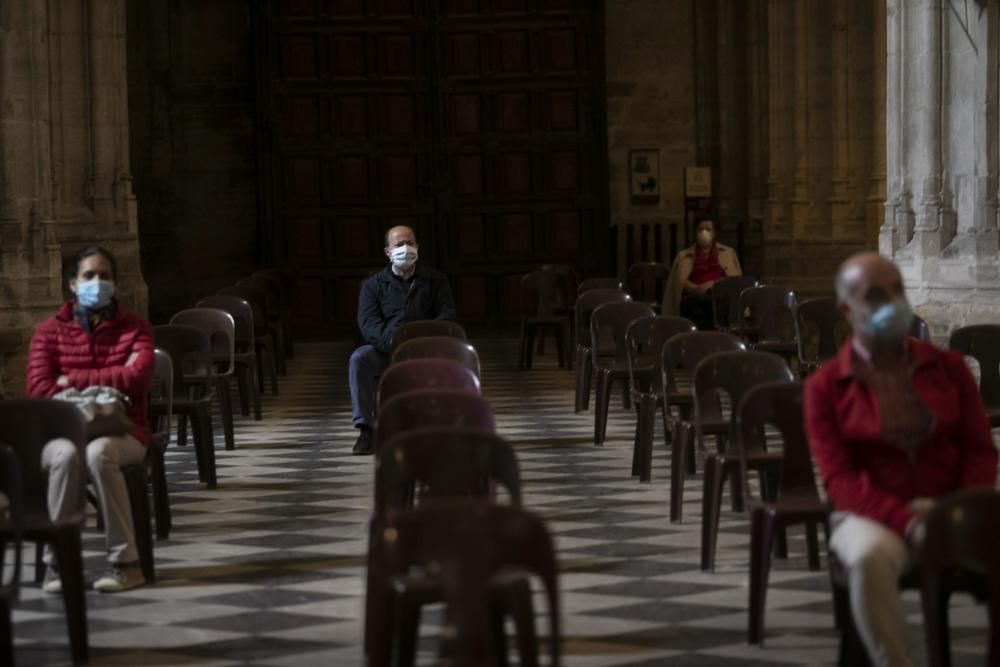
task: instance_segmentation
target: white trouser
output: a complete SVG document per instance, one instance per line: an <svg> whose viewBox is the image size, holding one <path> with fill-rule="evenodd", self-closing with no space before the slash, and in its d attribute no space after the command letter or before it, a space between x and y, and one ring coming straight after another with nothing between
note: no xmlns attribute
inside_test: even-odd
<svg viewBox="0 0 1000 667"><path fill-rule="evenodd" d="M831 518L833 529L829 546L843 565L847 575L850 603L855 625L873 663L880 667L910 667L912 663L909 648L909 639L904 610L898 582L903 573L910 567L911 559L906 542L897 534L879 522L846 512L835 512Z"/></svg>
<svg viewBox="0 0 1000 667"><path fill-rule="evenodd" d="M86 450L86 464L90 479L94 485L102 508L106 534L108 561L112 563L131 563L137 561L132 514L126 486L120 467L143 462L146 452L146 447L130 435L116 437L100 437L88 443ZM47 443L42 452L42 465L49 473L47 503L50 517L54 520L66 518L79 510L84 476L76 448L68 439L58 439ZM46 548L45 563L53 564L53 555L50 548Z"/></svg>

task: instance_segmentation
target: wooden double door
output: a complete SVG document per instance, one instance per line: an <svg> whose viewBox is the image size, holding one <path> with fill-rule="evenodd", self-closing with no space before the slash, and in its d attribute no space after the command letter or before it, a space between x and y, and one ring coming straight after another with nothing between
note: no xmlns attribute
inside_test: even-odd
<svg viewBox="0 0 1000 667"><path fill-rule="evenodd" d="M406 224L416 229L422 260L448 274L463 323L505 323L519 316L519 281L524 272L543 263L571 263L586 275L610 267L603 84L603 3L585 0L268 0L258 23L261 116L261 176L263 239L270 262L295 268L294 315L300 329L317 332L341 327L355 320L359 285L367 275L385 265L383 234L391 225Z"/></svg>

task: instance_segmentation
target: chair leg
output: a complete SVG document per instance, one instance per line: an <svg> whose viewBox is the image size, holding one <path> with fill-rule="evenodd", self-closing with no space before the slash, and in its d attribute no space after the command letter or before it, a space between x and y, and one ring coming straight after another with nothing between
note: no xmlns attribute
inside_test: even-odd
<svg viewBox="0 0 1000 667"><path fill-rule="evenodd" d="M144 463L123 468L133 519L133 529L142 572L147 583L155 583L155 568L149 503L147 473Z"/></svg>
<svg viewBox="0 0 1000 667"><path fill-rule="evenodd" d="M509 611L514 620L517 634L520 667L537 667L538 663L537 647L538 643L535 630L535 620L530 583L525 577L512 582L508 591L508 603ZM500 664L507 664L506 651Z"/></svg>
<svg viewBox="0 0 1000 667"><path fill-rule="evenodd" d="M84 572L83 570L81 536L79 527L69 526L57 530L53 542L62 588L71 653L74 664L86 664L89 660L89 650Z"/></svg>
<svg viewBox="0 0 1000 667"><path fill-rule="evenodd" d="M566 356L566 347L565 343L566 339L566 335L563 327L556 325L554 334L557 351L558 364L560 368L568 368L569 366Z"/></svg>
<svg viewBox="0 0 1000 667"><path fill-rule="evenodd" d="M948 619L948 596L942 589L939 578L935 577L924 577L921 592L921 601L923 609L925 632L925 639L928 657L928 664L934 667L950 667L951 663L950 641Z"/></svg>
<svg viewBox="0 0 1000 667"><path fill-rule="evenodd" d="M610 373L604 370L598 370L597 375L597 382L595 400L594 444L597 446L603 445L606 428L607 418L610 401L611 383Z"/></svg>
<svg viewBox="0 0 1000 667"><path fill-rule="evenodd" d="M622 383L622 406L624 410L628 410L632 408L631 393L631 388L627 380Z"/></svg>
<svg viewBox="0 0 1000 667"><path fill-rule="evenodd" d="M657 397L647 394L643 394L638 401L640 429L639 434L640 440L638 449L640 470L639 469L640 482L647 483L651 481L652 454L655 431L655 421L657 406Z"/></svg>
<svg viewBox="0 0 1000 667"><path fill-rule="evenodd" d="M45 542L35 542L35 583L39 585L43 583L45 574L46 566L43 559Z"/></svg>
<svg viewBox="0 0 1000 667"><path fill-rule="evenodd" d="M172 525L172 519L170 507L168 488L165 471L165 463L161 455L158 451L152 455L150 471L150 479L152 490L154 513L157 539L168 539Z"/></svg>
<svg viewBox="0 0 1000 667"><path fill-rule="evenodd" d="M539 328L530 324L526 326L526 341L524 365L524 370L531 370L532 368L534 352L534 347L536 340L539 336Z"/></svg>
<svg viewBox="0 0 1000 667"><path fill-rule="evenodd" d="M582 377L581 375L582 383L581 412L589 410L591 390L593 377L593 356L588 352L584 359Z"/></svg>
<svg viewBox="0 0 1000 667"><path fill-rule="evenodd" d="M199 473L200 481L205 482L208 488L215 488L217 483L214 447L214 437L210 412L207 406L201 406L192 420L192 424L197 427L195 445L200 455L199 464Z"/></svg>
<svg viewBox="0 0 1000 667"><path fill-rule="evenodd" d="M675 424L671 445L671 474L670 497L670 521L678 523L682 521L683 496L685 477L685 459L688 453L688 444L693 441L694 436L692 425L688 422L678 420Z"/></svg>
<svg viewBox="0 0 1000 667"><path fill-rule="evenodd" d="M715 455L709 455L706 459L704 466L703 504L702 513L701 566L702 571L713 571L723 486L725 474L725 467L723 461Z"/></svg>
<svg viewBox="0 0 1000 667"><path fill-rule="evenodd" d="M640 459L641 455L640 450L641 444L642 414L642 402L638 401L635 406L636 414L636 420L634 432L631 472L632 477L637 477L640 473Z"/></svg>
<svg viewBox="0 0 1000 667"><path fill-rule="evenodd" d="M228 376L217 376L216 381L216 390L218 398L220 417L222 422L224 435L225 449L230 451L235 449L233 410L232 406L230 380Z"/></svg>
<svg viewBox="0 0 1000 667"><path fill-rule="evenodd" d="M527 336L527 325L525 321L522 321L520 331L518 355L518 370L526 370L526 364L527 354L526 347L528 343Z"/></svg>
<svg viewBox="0 0 1000 667"><path fill-rule="evenodd" d="M764 636L764 624L766 597L771 559L771 553L773 538L773 524L765 507L755 507L751 513L751 529L749 587L749 613L748 644L762 644Z"/></svg>
<svg viewBox="0 0 1000 667"><path fill-rule="evenodd" d="M575 362L574 366L575 378L574 413L580 413L583 408L582 404L583 390L583 373L585 361L584 357L585 351L583 347L577 346L575 352Z"/></svg>
<svg viewBox="0 0 1000 667"><path fill-rule="evenodd" d="M506 617L505 612L505 606L502 600L492 600L490 606L490 611L489 615L492 635L494 644L495 654L497 658L497 667L507 667L509 664L505 622Z"/></svg>
<svg viewBox="0 0 1000 667"><path fill-rule="evenodd" d="M11 600L5 595L0 595L0 664L14 666L14 658L12 624L12 615Z"/></svg>
<svg viewBox="0 0 1000 667"><path fill-rule="evenodd" d="M810 522L805 525L807 548L807 552L808 566L811 571L818 571L820 568L820 562L818 536L817 526L816 523Z"/></svg>
<svg viewBox="0 0 1000 667"><path fill-rule="evenodd" d="M254 416L254 421L260 421L262 418L262 402L261 395L263 390L262 385L258 376L252 369L248 374L249 378L251 393L253 402ZM256 360L254 364L256 367Z"/></svg>
<svg viewBox="0 0 1000 667"><path fill-rule="evenodd" d="M239 399L240 415L245 418L250 416L250 393L247 367L242 364L237 364L235 368L234 373L236 379Z"/></svg>
<svg viewBox="0 0 1000 667"><path fill-rule="evenodd" d="M395 601L393 606L397 614L396 636L397 640L397 667L413 667L416 663L416 659L421 611L419 604L406 599L406 593L394 595Z"/></svg>
<svg viewBox="0 0 1000 667"><path fill-rule="evenodd" d="M176 440L177 446L182 447L187 446L188 426L187 414L179 414L177 424L177 433Z"/></svg>

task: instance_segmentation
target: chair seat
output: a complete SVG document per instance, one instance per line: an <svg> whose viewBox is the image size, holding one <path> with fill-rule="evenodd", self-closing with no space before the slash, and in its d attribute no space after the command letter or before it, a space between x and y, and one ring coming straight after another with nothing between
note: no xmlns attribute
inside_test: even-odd
<svg viewBox="0 0 1000 667"><path fill-rule="evenodd" d="M809 520L823 521L829 517L829 507L815 496L786 494L774 502L760 502L752 504L751 511L758 507L762 508L769 514L773 516L780 514L783 518L791 523L799 523Z"/></svg>
<svg viewBox="0 0 1000 667"><path fill-rule="evenodd" d="M779 341L768 341L760 341L751 345L752 349L760 351L782 354L793 354L797 355L798 351L798 347L795 342Z"/></svg>

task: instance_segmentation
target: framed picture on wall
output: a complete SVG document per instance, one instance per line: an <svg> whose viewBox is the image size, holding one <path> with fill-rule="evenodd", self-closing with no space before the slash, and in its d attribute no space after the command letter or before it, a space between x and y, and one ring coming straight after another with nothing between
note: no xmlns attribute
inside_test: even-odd
<svg viewBox="0 0 1000 667"><path fill-rule="evenodd" d="M630 195L633 201L642 202L659 202L661 187L659 169L659 149L635 149L630 151L629 156Z"/></svg>

